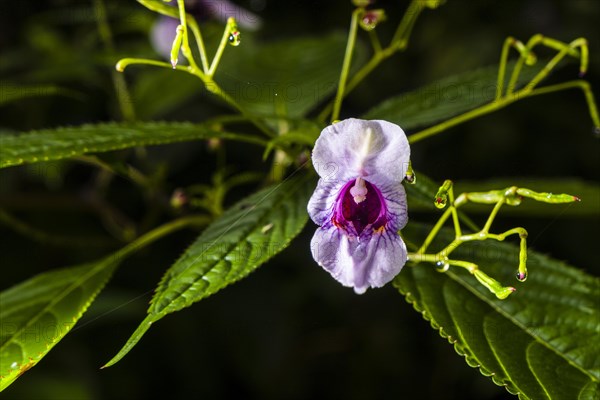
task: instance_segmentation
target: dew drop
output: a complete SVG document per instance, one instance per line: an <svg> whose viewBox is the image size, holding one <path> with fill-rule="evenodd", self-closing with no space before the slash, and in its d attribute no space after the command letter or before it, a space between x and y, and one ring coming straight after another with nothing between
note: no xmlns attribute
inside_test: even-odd
<svg viewBox="0 0 600 400"><path fill-rule="evenodd" d="M240 32L236 30L236 31L231 32L228 39L230 45L234 46L238 46L239 45L241 41L240 36Z"/></svg>
<svg viewBox="0 0 600 400"><path fill-rule="evenodd" d="M442 209L446 206L447 202L447 196L443 195L441 196L437 196L435 199L434 204L436 208Z"/></svg>
<svg viewBox="0 0 600 400"><path fill-rule="evenodd" d="M450 267L450 266L447 262L441 261L437 261L435 265L436 265L436 270L439 272L443 272L441 273L448 271L448 270Z"/></svg>
<svg viewBox="0 0 600 400"><path fill-rule="evenodd" d="M516 278L517 276L517 281L518 279L521 283L522 282L526 281L527 277L527 272L518 272Z"/></svg>

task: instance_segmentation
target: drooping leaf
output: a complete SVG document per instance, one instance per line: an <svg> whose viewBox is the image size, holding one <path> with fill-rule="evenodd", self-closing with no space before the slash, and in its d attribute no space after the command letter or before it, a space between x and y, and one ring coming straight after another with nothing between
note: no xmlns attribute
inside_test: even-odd
<svg viewBox="0 0 600 400"><path fill-rule="evenodd" d="M505 386L507 390L523 399L596 399L600 389L600 280L557 260L529 250L528 257L529 279L524 283L518 284L517 291L505 300L498 300L464 270L452 267L446 274L439 273L429 264L407 265L393 283L406 298L456 350L473 367L479 368L482 374L491 377L496 384ZM518 262L518 245L486 241L462 246L453 253L453 258L474 261L487 273L505 284L515 284L515 273ZM412 241L420 244L431 227L412 223L402 233ZM446 245L452 238L450 231L444 231L440 238Z"/></svg>
<svg viewBox="0 0 600 400"><path fill-rule="evenodd" d="M248 40L244 39L241 45L226 52L216 74L216 80L244 109L259 115L276 115L292 117L303 116L319 103L325 101L336 89L343 60L347 38L344 34L335 33L327 36L291 39L265 44L261 44L252 39ZM365 55L364 46L359 42L355 48L354 65L362 65Z"/></svg>
<svg viewBox="0 0 600 400"><path fill-rule="evenodd" d="M121 259L117 257L109 257L98 262L75 267L56 270L41 274L0 293L0 391L5 389L25 372L37 364L73 327L106 283Z"/></svg>
<svg viewBox="0 0 600 400"><path fill-rule="evenodd" d="M262 264L286 248L290 241L300 233L308 218L306 208L310 196L316 184L313 175L303 175L291 178L262 190L243 200L223 214L220 218L211 224L171 267L163 277L152 300L147 316L115 357L107 363L105 367L115 364L133 348L153 323L161 319L168 314L189 306L213 294L227 286L243 278Z"/></svg>
<svg viewBox="0 0 600 400"><path fill-rule="evenodd" d="M216 130L207 124L152 122L137 122L133 123L104 123L35 131L18 135L0 135L0 168L24 164L62 159L90 153L104 152L140 146L155 145L212 138L218 138L238 140L250 143L261 144L265 143L260 139L250 135L244 135Z"/></svg>
<svg viewBox="0 0 600 400"><path fill-rule="evenodd" d="M410 130L418 127L425 126L450 118L491 102L495 99L497 83L498 66L491 66L448 77L411 92L387 99L370 110L362 117L366 119L382 119L399 124L404 129ZM536 66L523 68L518 81L520 85L526 83L536 74L543 63L539 62ZM511 61L506 69L510 72L515 63Z"/></svg>

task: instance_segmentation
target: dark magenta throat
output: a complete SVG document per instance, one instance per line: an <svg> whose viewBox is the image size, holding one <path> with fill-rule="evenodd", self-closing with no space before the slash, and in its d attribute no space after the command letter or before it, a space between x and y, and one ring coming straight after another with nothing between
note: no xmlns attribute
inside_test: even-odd
<svg viewBox="0 0 600 400"><path fill-rule="evenodd" d="M387 211L383 197L381 193L377 187L366 181L362 180L357 184L357 180L352 180L343 187L338 198L334 214L334 218L336 223L346 228L351 224L358 235L370 224L375 231L385 225L386 220L385 215ZM366 188L366 194L357 197L352 193L351 189L359 185L363 193Z"/></svg>

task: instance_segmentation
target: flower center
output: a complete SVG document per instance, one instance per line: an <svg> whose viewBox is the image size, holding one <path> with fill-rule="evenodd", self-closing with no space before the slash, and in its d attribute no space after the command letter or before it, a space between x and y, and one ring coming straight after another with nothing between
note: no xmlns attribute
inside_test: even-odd
<svg viewBox="0 0 600 400"><path fill-rule="evenodd" d="M373 225L373 229L378 229L385 224L385 215L386 209L384 201L380 191L372 184L359 177L354 181L348 182L343 188L338 199L338 209L337 222L346 225L351 222L359 236L366 226ZM339 216L340 210L342 219ZM344 221L339 221L340 218Z"/></svg>

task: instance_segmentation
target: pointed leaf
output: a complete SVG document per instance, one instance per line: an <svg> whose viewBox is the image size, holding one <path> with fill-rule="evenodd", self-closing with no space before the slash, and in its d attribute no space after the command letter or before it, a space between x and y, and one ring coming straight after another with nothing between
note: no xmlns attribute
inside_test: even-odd
<svg viewBox="0 0 600 400"><path fill-rule="evenodd" d="M197 215L174 220L146 233L116 252L98 261L79 266L52 271L41 274L0 293L0 392L25 372L39 362L71 329L83 314L106 283L118 265L129 255L167 234L190 225L204 225L208 220L207 216Z"/></svg>
<svg viewBox="0 0 600 400"><path fill-rule="evenodd" d="M152 324L170 313L177 311L213 294L227 286L243 278L288 246L290 241L300 233L308 218L306 207L316 183L312 174L292 178L262 190L235 205L209 226L164 275L152 300L147 316L117 355L104 366L108 367L116 363L133 348Z"/></svg>
<svg viewBox="0 0 600 400"><path fill-rule="evenodd" d="M518 291L505 300L498 300L464 270L452 267L446 274L438 273L430 264L408 265L393 283L407 299L455 348L458 353L464 356L469 365L480 369L481 373L492 378L496 384L505 386L508 391L524 399L595 399L600 388L600 324L600 309L597 302L600 297L600 280L557 260L529 250L528 255L529 277L527 281L517 286ZM474 261L487 273L505 284L512 284L518 260L518 245L485 241L462 246L455 251L453 258ZM420 244L431 227L412 223L402 233L412 241ZM449 231L444 231L440 239L446 244L453 238Z"/></svg>
<svg viewBox="0 0 600 400"><path fill-rule="evenodd" d="M153 122L137 122L133 123L104 123L35 131L18 135L0 135L0 168L30 163L62 159L90 153L104 152L140 146L155 145L212 138L239 140L250 143L261 144L265 143L260 139L252 136L219 131L206 124Z"/></svg>
<svg viewBox="0 0 600 400"><path fill-rule="evenodd" d="M445 78L421 88L386 100L374 107L362 117L366 119L382 119L399 124L404 129L410 130L418 127L431 125L437 122L445 120L491 102L495 99L498 70L498 66L490 66ZM521 85L529 81L539 70L539 66L523 68L518 81ZM506 71L511 71L515 63L509 62ZM544 65L540 61L539 65Z"/></svg>
<svg viewBox="0 0 600 400"><path fill-rule="evenodd" d="M109 257L98 262L75 267L56 270L41 274L0 293L0 392L7 387L25 372L36 364L69 332L104 286L120 261L120 257Z"/></svg>

